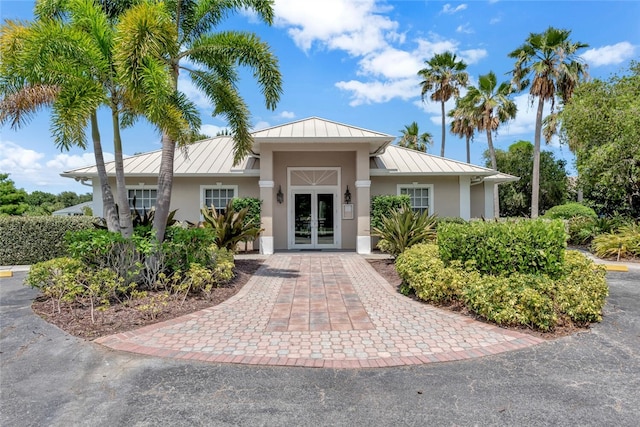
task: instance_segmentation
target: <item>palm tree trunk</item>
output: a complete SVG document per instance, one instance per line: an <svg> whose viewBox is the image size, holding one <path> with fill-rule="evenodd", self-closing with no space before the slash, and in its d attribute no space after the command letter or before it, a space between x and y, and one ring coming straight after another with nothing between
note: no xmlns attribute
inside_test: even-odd
<svg viewBox="0 0 640 427"><path fill-rule="evenodd" d="M533 166L532 177L532 186L531 209L531 218L537 218L539 213L539 194L540 162L541 136L542 120L544 101L540 96L539 100L536 118L534 141Z"/></svg>
<svg viewBox="0 0 640 427"><path fill-rule="evenodd" d="M490 129L487 129L487 140L490 154L490 158L492 167L492 169L497 171L497 163L495 151L492 140L491 131ZM500 214L499 209L499 193L498 186L494 184L493 193L494 215L495 218L499 218Z"/></svg>
<svg viewBox="0 0 640 427"><path fill-rule="evenodd" d="M153 226L158 242L163 242L165 235L167 219L168 219L170 206L173 180L175 148L176 143L167 132L163 131L162 136L161 162L159 171L156 207ZM178 74L177 62L172 68L172 74L174 89L177 90Z"/></svg>
<svg viewBox="0 0 640 427"><path fill-rule="evenodd" d="M468 136L466 136L466 161L469 165L470 163L470 137Z"/></svg>
<svg viewBox="0 0 640 427"><path fill-rule="evenodd" d="M118 216L113 195L108 181L101 144L101 140L98 125L97 114L95 110L91 114L91 124L92 138L98 176L100 182L103 204L103 214L106 220L108 230L114 232L119 232Z"/></svg>
<svg viewBox="0 0 640 427"><path fill-rule="evenodd" d="M114 149L116 176L117 202L118 206L120 231L123 237L129 238L133 233L133 229L132 220L125 180L124 170L122 145L119 122L119 115L117 110L117 106L112 105L112 118L114 145Z"/></svg>
<svg viewBox="0 0 640 427"><path fill-rule="evenodd" d="M442 135L441 142L441 152L440 156L444 158L445 152L445 135L446 131L445 116L445 103L446 102L442 101L441 102L442 125L441 128Z"/></svg>

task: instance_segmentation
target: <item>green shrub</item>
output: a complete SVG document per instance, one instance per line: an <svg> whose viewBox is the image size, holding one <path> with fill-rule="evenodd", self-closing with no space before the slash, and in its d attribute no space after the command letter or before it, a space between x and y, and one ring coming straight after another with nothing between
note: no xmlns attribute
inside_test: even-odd
<svg viewBox="0 0 640 427"><path fill-rule="evenodd" d="M210 248L215 242L215 235L210 228L191 228L171 227L167 230L166 239L163 245L164 261L167 268L171 271L187 271L190 265L194 263L207 267L212 264L212 253Z"/></svg>
<svg viewBox="0 0 640 427"><path fill-rule="evenodd" d="M370 225L372 229L382 227L382 221L383 217L388 217L393 211L397 211L403 208L410 208L410 197L407 195L380 195L376 196L373 196L371 200L370 215Z"/></svg>
<svg viewBox="0 0 640 427"><path fill-rule="evenodd" d="M596 212L591 208L580 203L575 202L572 202L561 205L555 206L551 208L544 214L544 218L551 219L563 219L567 220L575 217L579 217L596 218L597 216Z"/></svg>
<svg viewBox="0 0 640 427"><path fill-rule="evenodd" d="M446 265L455 260L463 262L474 261L478 271L484 274L500 275L510 273L558 275L562 270L563 260L566 244L566 234L563 222L558 220L551 221L539 220L519 220L521 221L489 222L476 221L465 224L445 223L438 228L438 243L440 256Z"/></svg>
<svg viewBox="0 0 640 427"><path fill-rule="evenodd" d="M34 216L30 217L0 217L0 265L9 265L32 264L68 255L64 237L67 232L94 228L92 222L93 218L81 216L66 217L56 216Z"/></svg>
<svg viewBox="0 0 640 427"><path fill-rule="evenodd" d="M460 264L455 264L450 267L446 267L438 255L438 247L434 244L416 244L399 255L395 264L398 274L409 287L414 290L417 297L425 301L441 304L447 304L459 299L464 285L470 272L462 269Z"/></svg>
<svg viewBox="0 0 640 427"><path fill-rule="evenodd" d="M32 265L26 279L26 284L32 287L37 288L47 297L51 299L54 311L61 312L61 302L71 302L84 292L84 288L80 280L80 276L85 268L84 264L80 261L75 259L62 257L38 263Z"/></svg>
<svg viewBox="0 0 640 427"><path fill-rule="evenodd" d="M605 276L606 272L604 266L598 265L582 254L576 251L566 251L564 275L558 286L556 302L560 311L568 316L577 323L599 322L602 318L602 311L608 295L608 287Z"/></svg>
<svg viewBox="0 0 640 427"><path fill-rule="evenodd" d="M234 211L237 212L245 208L249 208L247 214L245 217L245 222L251 221L255 224L261 224L261 200L257 198L247 197L244 198L236 198L232 199L231 204Z"/></svg>
<svg viewBox="0 0 640 427"><path fill-rule="evenodd" d="M381 238L377 246L383 251L395 256L400 254L413 245L426 242L435 239L436 235L435 230L436 221L435 216L429 216L427 212L418 213L409 208L404 207L399 210L393 210L387 216L383 216L381 227L372 227L373 235Z"/></svg>
<svg viewBox="0 0 640 427"><path fill-rule="evenodd" d="M215 244L220 248L225 248L229 250L235 250L239 242L255 240L261 231L260 224L251 219L247 218L249 210L248 206L236 212L232 208L233 201L230 201L227 205L225 213L218 213L214 207L201 209L205 226L212 228L215 234Z"/></svg>
<svg viewBox="0 0 640 427"><path fill-rule="evenodd" d="M634 224L620 227L617 231L598 235L593 239L592 248L595 254L601 258L612 258L614 257L618 259L623 258L640 257L640 226Z"/></svg>

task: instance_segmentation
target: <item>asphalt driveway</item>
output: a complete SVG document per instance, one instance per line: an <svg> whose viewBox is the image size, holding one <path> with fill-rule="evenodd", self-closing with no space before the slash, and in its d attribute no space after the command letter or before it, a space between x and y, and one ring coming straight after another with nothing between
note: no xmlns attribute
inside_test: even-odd
<svg viewBox="0 0 640 427"><path fill-rule="evenodd" d="M36 292L23 286L24 272L0 281L0 426L88 425L92 426L219 425L315 425L420 425L524 425L637 426L640 418L640 269L635 268L627 273L608 273L611 292L603 322L587 332L524 349L478 359L398 368L352 369L316 369L217 364L162 359L113 351L94 343L71 337L33 314L29 305Z"/></svg>

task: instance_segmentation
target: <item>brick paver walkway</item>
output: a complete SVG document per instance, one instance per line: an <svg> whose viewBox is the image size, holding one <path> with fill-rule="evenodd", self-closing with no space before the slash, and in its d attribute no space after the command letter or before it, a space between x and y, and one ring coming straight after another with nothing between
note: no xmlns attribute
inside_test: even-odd
<svg viewBox="0 0 640 427"><path fill-rule="evenodd" d="M97 342L114 349L162 357L248 364L346 368L398 366L474 358L527 347L542 342L539 338L479 322L464 316L414 301L397 293L361 256L353 253L303 254L285 254L271 255L237 295L220 305L175 319L128 332L101 338Z"/></svg>

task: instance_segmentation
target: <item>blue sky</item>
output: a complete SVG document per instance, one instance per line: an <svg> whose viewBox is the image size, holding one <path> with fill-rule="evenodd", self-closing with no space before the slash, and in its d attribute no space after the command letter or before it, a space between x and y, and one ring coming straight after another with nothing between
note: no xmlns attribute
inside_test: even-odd
<svg viewBox="0 0 640 427"><path fill-rule="evenodd" d="M249 14L241 14L228 20L224 27L253 31L270 44L279 59L284 81L284 93L276 111L267 110L250 73L244 71L240 89L252 112L254 130L312 116L317 116L398 136L405 125L417 120L421 131L429 131L434 137L435 144L428 152L439 154L440 132L440 104L420 101L420 79L415 75L434 54L450 50L466 61L472 84L476 84L478 76L493 70L501 80L508 80L514 62L506 55L522 44L530 32L543 32L549 26L572 30L571 39L590 44L582 52L592 78L606 78L613 73L624 71L630 60L640 58L640 1L477 1L455 2L438 1L318 0L276 0L276 24L270 28L258 22ZM17 131L5 126L0 129L0 172L9 173L19 188L57 193L64 191L86 192L90 189L58 175L63 171L93 163L93 152L76 149L64 153L55 149L49 131L49 112L44 110L27 126ZM526 93L514 96L519 109L517 119L501 127L494 143L505 150L513 142L521 139L533 141L534 114ZM151 126L141 124L123 132L124 152L129 154L160 149L159 135ZM211 116L212 108L185 78L178 85L198 106L202 114L203 132L212 135L227 125L222 118ZM33 1L1 0L0 13L2 19L32 19ZM445 156L459 160L465 160L464 140L447 133ZM483 164L482 153L486 148L486 136L478 134L472 144L472 163ZM104 152L112 153L109 115L101 114L101 130ZM571 165L573 160L568 148L555 142L546 147Z"/></svg>

